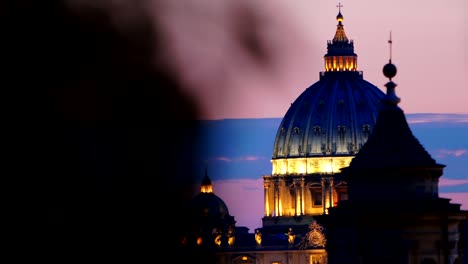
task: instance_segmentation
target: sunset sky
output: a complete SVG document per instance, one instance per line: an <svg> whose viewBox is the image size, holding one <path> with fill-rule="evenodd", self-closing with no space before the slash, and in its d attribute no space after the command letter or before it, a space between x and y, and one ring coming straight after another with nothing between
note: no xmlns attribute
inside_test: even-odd
<svg viewBox="0 0 468 264"><path fill-rule="evenodd" d="M8 201L12 210L14 237L7 241L30 256L62 259L69 256L85 259L100 257L113 260L158 259L148 238L160 237L165 239L163 247L173 250L191 220L185 207L190 198L200 191L200 184L206 170L212 181L214 193L224 201L238 226L248 227L251 232L262 226L264 208L262 176L272 174L271 160L275 136L281 121L292 103L309 87L318 81L327 51L327 42L335 36L339 3L347 38L353 41L359 70L363 72L364 79L384 91L386 81L381 69L390 59L389 36L392 32L392 61L399 71L392 81L398 84L396 91L413 133L437 162L446 166L439 182L439 194L468 210L468 78L468 0L462 0L332 0L75 0L29 1L1 1L5 28L2 32L2 52L5 116L3 124L5 162L4 175L13 194Z"/></svg>
<svg viewBox="0 0 468 264"><path fill-rule="evenodd" d="M323 57L327 51L327 41L333 38L337 26L338 1L322 0L267 0L251 1L247 0L225 1L204 0L200 1L181 0L177 1L160 1L158 8L154 8L156 20L166 35L167 43L165 62L184 82L185 92L195 100L201 111L200 119L207 120L271 118L282 118L292 102L308 87L319 80L319 72L324 70ZM363 71L363 78L385 91L384 85L388 80L382 75L382 69L389 59L389 36L391 32L393 42L392 61L399 71L393 81L397 83L396 92L401 99L400 106L406 114L424 113L463 114L458 116L451 115L411 116L411 124L434 124L431 131L439 131L434 127L455 124L462 126L455 134L434 133L437 137L429 136L424 127L420 127L416 134L436 160L448 166L440 183L443 192L468 209L468 178L466 164L468 157L468 140L464 134L467 130L468 118L468 54L466 47L468 32L467 20L468 2L464 0L419 0L409 1L357 0L349 1L343 0L341 10L344 28L348 38L354 41L355 52L358 56L358 70ZM206 146L202 163L207 164L214 183L215 193L225 200L239 224L253 229L261 226L263 199L262 174L271 172L270 160L274 134L279 125L273 122L257 130L247 138L242 132L246 127L224 127L219 138L211 139L219 148ZM200 165L200 176L205 168Z"/></svg>
<svg viewBox="0 0 468 264"><path fill-rule="evenodd" d="M333 38L337 26L338 1L322 0L306 0L220 1L204 0L200 1L181 0L177 1L162 1L159 8L158 21L162 21L168 41L167 64L176 70L185 81L186 92L195 98L202 110L202 119L282 117L295 98L306 88L318 80L319 72L323 70L323 57L326 52L326 43ZM365 79L383 90L386 80L382 73L382 68L389 58L389 46L387 42L391 31L393 42L393 62L399 70L394 80L398 85L397 93L402 99L400 106L408 113L468 113L468 86L468 53L465 48L468 34L467 18L468 2L463 0L418 0L410 1L356 0L350 1L342 0L341 12L344 17L343 25L348 38L354 40L355 52L358 56L358 69L363 71Z"/></svg>

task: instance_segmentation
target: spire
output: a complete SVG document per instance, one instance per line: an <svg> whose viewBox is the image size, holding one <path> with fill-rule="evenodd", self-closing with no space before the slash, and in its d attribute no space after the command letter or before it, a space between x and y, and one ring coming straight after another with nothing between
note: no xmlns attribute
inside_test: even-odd
<svg viewBox="0 0 468 264"><path fill-rule="evenodd" d="M342 6L340 2L337 6L340 9L336 18L338 22L337 29L335 35L333 39L333 42L348 42L348 39L345 33L344 28L342 23L343 19L343 15L341 13L341 8Z"/></svg>
<svg viewBox="0 0 468 264"><path fill-rule="evenodd" d="M383 100L384 103L397 106L396 105L400 102L400 98L397 97L395 91L395 87L397 86L392 80L392 78L396 75L397 71L396 65L392 64L392 40L391 33L390 31L390 36L388 41L389 45L389 63L386 64L383 68L383 75L390 79L389 80L385 85L387 89L387 91L386 95Z"/></svg>

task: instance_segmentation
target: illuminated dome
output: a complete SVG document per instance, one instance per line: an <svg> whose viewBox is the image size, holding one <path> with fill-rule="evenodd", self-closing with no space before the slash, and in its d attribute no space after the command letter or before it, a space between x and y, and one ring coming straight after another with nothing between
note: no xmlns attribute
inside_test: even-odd
<svg viewBox="0 0 468 264"><path fill-rule="evenodd" d="M194 197L191 202L192 216L195 217L203 217L223 219L227 217L230 217L227 205L225 203L222 199L213 193L212 188L211 181L206 174L202 181L201 188L201 192Z"/></svg>
<svg viewBox="0 0 468 264"><path fill-rule="evenodd" d="M354 52L354 42L347 39L342 22L343 18L340 11L337 17L338 24L334 39L327 42L327 52L324 57L325 63L325 71L320 73L320 79L309 87L293 102L283 118L276 135L272 157L273 175L305 174L339 172L339 169L349 165L351 160L367 140L374 126L384 92L374 85L363 79L363 73L357 70L357 56Z"/></svg>
<svg viewBox="0 0 468 264"><path fill-rule="evenodd" d="M329 208L336 206L339 202L348 199L348 185L340 169L347 167L366 142L374 129L385 93L374 85L363 79L362 71L357 71L357 56L354 52L354 44L345 34L342 15L339 10L337 28L333 40L327 41L327 52L324 56L325 70L319 74L319 80L304 90L288 109L279 126L274 142L272 158L272 174L263 176L264 188L264 203L263 232L276 232L293 225L298 230L304 230L318 216L328 213ZM390 75L394 74L390 68L386 71Z"/></svg>
<svg viewBox="0 0 468 264"><path fill-rule="evenodd" d="M187 220L187 226L185 232L186 235L183 240L183 244L189 247L200 247L212 250L227 246L227 245L232 246L235 240L235 224L236 222L233 216L229 215L228 208L223 200L213 193L211 181L206 172L201 184L201 189L200 193L193 197L190 206L190 214Z"/></svg>

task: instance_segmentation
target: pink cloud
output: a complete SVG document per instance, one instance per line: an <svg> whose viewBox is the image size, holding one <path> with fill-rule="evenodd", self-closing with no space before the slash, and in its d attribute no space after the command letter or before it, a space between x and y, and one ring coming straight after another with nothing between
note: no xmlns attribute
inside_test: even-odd
<svg viewBox="0 0 468 264"><path fill-rule="evenodd" d="M229 157L222 156L218 157L211 158L208 160L214 160L219 161L230 162L249 161L253 161L264 160L265 158L266 157L258 156L251 156L235 157L233 158Z"/></svg>
<svg viewBox="0 0 468 264"><path fill-rule="evenodd" d="M468 121L468 114L455 114L451 113L449 114L419 114L411 115L407 116L407 119L408 123L435 123L439 122L448 123L467 123Z"/></svg>
<svg viewBox="0 0 468 264"><path fill-rule="evenodd" d="M216 157L212 159L215 160L222 161L231 162L232 160L232 159L227 157Z"/></svg>
<svg viewBox="0 0 468 264"><path fill-rule="evenodd" d="M468 210L468 192L466 193L458 192L460 193L441 193L440 192L439 197L445 198L449 198L451 199L451 203L454 203L461 204L461 209L466 210Z"/></svg>
<svg viewBox="0 0 468 264"><path fill-rule="evenodd" d="M435 151L435 156L438 158L443 158L449 156L460 157L466 155L468 155L468 150L466 149L448 150L450 149L440 149Z"/></svg>
<svg viewBox="0 0 468 264"><path fill-rule="evenodd" d="M264 159L263 157L253 156L247 156L245 157L241 157L240 160L250 161L254 161L262 159Z"/></svg>
<svg viewBox="0 0 468 264"><path fill-rule="evenodd" d="M439 186L455 186L459 185L468 184L468 179L452 179L440 178L439 182Z"/></svg>

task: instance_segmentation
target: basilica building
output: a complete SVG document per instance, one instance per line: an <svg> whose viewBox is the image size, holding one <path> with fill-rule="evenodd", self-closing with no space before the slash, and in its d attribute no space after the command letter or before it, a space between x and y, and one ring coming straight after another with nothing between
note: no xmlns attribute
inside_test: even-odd
<svg viewBox="0 0 468 264"><path fill-rule="evenodd" d="M438 164L412 134L396 94L396 84L391 80L396 76L397 68L391 61L383 67L383 75L389 79L385 93L377 87L364 79L363 71L358 70L358 57L354 52L354 42L348 38L344 29L343 16L338 9L336 33L327 43L327 51L324 57L324 70L318 74L319 80L304 90L287 110L278 128L272 149L272 174L262 176L264 184L264 214L261 227L250 233L246 227L236 227L235 217L229 214L228 206L213 192L208 171L203 180L200 192L193 200L191 206L191 224L187 228L181 240L186 251L216 263L275 264L376 263L441 264L464 263L463 247L467 242L462 233L463 224L467 222L468 212L460 209L460 205L438 196L438 180L443 174L444 165Z"/></svg>

